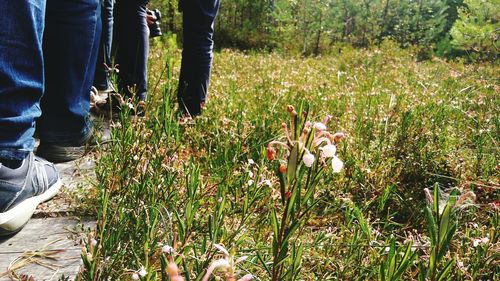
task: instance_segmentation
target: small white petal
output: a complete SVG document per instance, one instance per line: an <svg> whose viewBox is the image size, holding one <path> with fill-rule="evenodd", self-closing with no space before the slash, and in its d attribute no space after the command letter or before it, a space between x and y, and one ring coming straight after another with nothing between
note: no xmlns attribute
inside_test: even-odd
<svg viewBox="0 0 500 281"><path fill-rule="evenodd" d="M310 153L303 155L303 161L306 167L311 167L313 164L315 160L315 156Z"/></svg>
<svg viewBox="0 0 500 281"><path fill-rule="evenodd" d="M333 157L334 157L336 152L336 148L335 145L331 144L329 144L324 146L320 149L323 151L324 156L328 158Z"/></svg>
<svg viewBox="0 0 500 281"><path fill-rule="evenodd" d="M164 245L162 248L162 252L167 254L171 254L175 251L174 250L170 245Z"/></svg>
<svg viewBox="0 0 500 281"><path fill-rule="evenodd" d="M218 249L219 251L223 253L227 256L229 256L229 254L227 250L222 246L218 244L214 244L214 247Z"/></svg>
<svg viewBox="0 0 500 281"><path fill-rule="evenodd" d="M320 122L316 122L315 124L314 122L314 128L318 131L323 131L327 129L325 124L324 124Z"/></svg>
<svg viewBox="0 0 500 281"><path fill-rule="evenodd" d="M91 240L91 245L94 246L98 245L97 244L97 241L94 239Z"/></svg>
<svg viewBox="0 0 500 281"><path fill-rule="evenodd" d="M248 187L249 186L253 185L254 182L251 178L247 183Z"/></svg>
<svg viewBox="0 0 500 281"><path fill-rule="evenodd" d="M270 180L266 180L265 179L264 184L270 187L272 186L272 184Z"/></svg>
<svg viewBox="0 0 500 281"><path fill-rule="evenodd" d="M147 275L147 272L144 267L141 267L141 268L138 273L141 277L143 277Z"/></svg>
<svg viewBox="0 0 500 281"><path fill-rule="evenodd" d="M332 160L332 168L334 173L339 173L342 169L344 165L342 161L337 157L333 157Z"/></svg>
<svg viewBox="0 0 500 281"><path fill-rule="evenodd" d="M251 165L254 165L255 163L253 159L248 159L248 163Z"/></svg>
<svg viewBox="0 0 500 281"><path fill-rule="evenodd" d="M139 280L139 275L137 273L133 273L131 278L134 280Z"/></svg>

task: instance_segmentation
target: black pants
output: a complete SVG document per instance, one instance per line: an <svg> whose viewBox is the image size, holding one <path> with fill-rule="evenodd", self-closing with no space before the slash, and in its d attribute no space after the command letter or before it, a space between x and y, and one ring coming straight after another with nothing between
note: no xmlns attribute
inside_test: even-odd
<svg viewBox="0 0 500 281"><path fill-rule="evenodd" d="M181 0L180 5L183 11L183 45L181 69L180 73L178 93L179 104L181 110L192 115L198 115L201 111L201 104L204 103L207 96L213 52L213 42L214 22L219 6L219 0Z"/></svg>
<svg viewBox="0 0 500 281"><path fill-rule="evenodd" d="M145 100L147 96L147 68L149 45L149 31L146 19L146 2L142 1L128 0L122 0L116 2L115 9L115 24L114 49L116 46L116 61L119 66L119 91L130 97L134 96L140 100Z"/></svg>

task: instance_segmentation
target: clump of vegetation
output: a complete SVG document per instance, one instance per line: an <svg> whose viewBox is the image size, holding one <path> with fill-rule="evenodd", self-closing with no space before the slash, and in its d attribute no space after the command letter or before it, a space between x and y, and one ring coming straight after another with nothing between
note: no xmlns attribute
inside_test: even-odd
<svg viewBox="0 0 500 281"><path fill-rule="evenodd" d="M179 125L175 112L175 93L180 53L166 43L156 42L151 54L150 100L144 118L131 117L125 113L111 124L114 142L99 151L96 170L97 180L93 201L97 222L96 229L90 234L82 257L85 262L79 280L247 280L251 277L256 280L399 280L497 280L500 276L498 265L499 169L497 148L500 134L497 65L436 61L416 62L414 52L400 49L388 41L371 50L344 48L336 55L311 58L286 57L275 54L244 53L227 50L216 53L207 110L191 124ZM332 116L325 128L307 120L321 120L328 115ZM335 132L342 132L345 137L342 143L335 139ZM285 132L281 120L288 120Z"/></svg>

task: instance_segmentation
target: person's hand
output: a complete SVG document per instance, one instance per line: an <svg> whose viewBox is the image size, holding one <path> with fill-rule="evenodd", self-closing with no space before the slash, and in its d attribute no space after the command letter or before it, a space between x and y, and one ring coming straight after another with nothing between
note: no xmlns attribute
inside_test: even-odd
<svg viewBox="0 0 500 281"><path fill-rule="evenodd" d="M146 21L147 21L148 26L152 25L157 19L156 16L152 13L147 13Z"/></svg>

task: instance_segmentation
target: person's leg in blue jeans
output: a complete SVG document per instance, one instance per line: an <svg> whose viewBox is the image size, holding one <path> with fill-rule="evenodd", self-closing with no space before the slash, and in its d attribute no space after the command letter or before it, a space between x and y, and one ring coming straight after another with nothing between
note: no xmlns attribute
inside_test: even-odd
<svg viewBox="0 0 500 281"><path fill-rule="evenodd" d="M115 7L116 15L117 49L117 63L119 66L119 91L129 97L135 96L138 101L145 101L147 96L147 68L149 45L149 30L146 19L147 15L146 10L146 5L147 1L129 0L118 2Z"/></svg>
<svg viewBox="0 0 500 281"><path fill-rule="evenodd" d="M192 0L194 1L181 0L180 3L183 13L183 46L181 67L178 91L178 97L180 110L188 115L192 116L199 115L207 97L210 75L213 52L213 42L214 22L219 6L219 0Z"/></svg>
<svg viewBox="0 0 500 281"><path fill-rule="evenodd" d="M90 92L93 82L101 29L99 0L47 0L45 28L43 40L44 67L46 80L44 96L41 101L42 115L37 122L37 129L40 139L40 145L37 151L39 155L53 162L63 162L73 160L85 154L85 143L91 138L92 128L89 117L90 99Z"/></svg>
<svg viewBox="0 0 500 281"><path fill-rule="evenodd" d="M34 141L33 137L36 118L41 115L39 130L41 140L72 141L88 133L88 97L94 73L95 59L94 45L85 43L94 41L93 36L99 33L95 15L98 10L98 0L71 1L67 0L42 0L20 1L0 0L0 10L3 14L0 18L0 94L0 235L13 233L21 229L31 216L38 204L49 199L55 195L61 186L57 171L53 165L44 160L33 155ZM54 32L60 32L58 42L48 42L49 38L54 38ZM44 93L44 104L40 110L40 100ZM51 46L52 50L42 51L47 46ZM87 48L75 45L93 46ZM57 30L56 25L64 26ZM48 26L44 32L44 23Z"/></svg>
<svg viewBox="0 0 500 281"><path fill-rule="evenodd" d="M102 0L101 8L102 26L102 32L99 50L98 54L95 74L94 79L94 85L98 91L107 91L110 87L109 75L107 67L112 67L111 54L111 49L113 34L113 8L114 0Z"/></svg>

